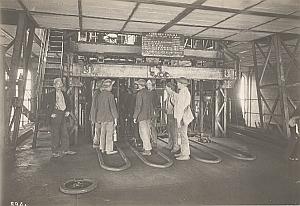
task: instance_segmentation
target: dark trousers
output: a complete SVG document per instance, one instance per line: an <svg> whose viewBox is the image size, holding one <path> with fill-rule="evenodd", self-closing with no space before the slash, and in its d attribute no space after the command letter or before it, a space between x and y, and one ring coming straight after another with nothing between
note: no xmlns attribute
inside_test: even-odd
<svg viewBox="0 0 300 206"><path fill-rule="evenodd" d="M57 110L53 113L57 115L55 116L57 117L51 118L50 123L51 128L52 144L52 152L59 152L68 151L69 149L69 136L67 130L65 116L65 112Z"/></svg>

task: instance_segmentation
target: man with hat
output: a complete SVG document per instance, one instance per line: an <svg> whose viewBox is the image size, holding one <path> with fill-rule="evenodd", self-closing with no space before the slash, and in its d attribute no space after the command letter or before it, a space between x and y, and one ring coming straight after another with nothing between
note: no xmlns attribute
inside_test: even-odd
<svg viewBox="0 0 300 206"><path fill-rule="evenodd" d="M177 81L177 85L179 90L179 93L174 93L175 99L176 99L174 107L174 118L175 118L177 122L178 132L179 138L181 139L181 143L180 147L181 151L179 154L175 154L176 159L179 160L189 160L190 158L190 153L189 140L187 134L188 125L194 118L190 108L191 96L189 91L187 87L189 85L189 81L185 78L184 77L180 77Z"/></svg>
<svg viewBox="0 0 300 206"><path fill-rule="evenodd" d="M134 121L134 123L139 123L139 132L143 143L143 147L144 151L143 150L142 155L151 155L152 146L151 145L150 139L151 133L150 135L151 129L151 119L153 115L154 110L152 100L152 96L150 91L146 89L146 81L143 79L139 79L139 80L135 82L138 86L138 92L136 96L136 101L135 110L133 115Z"/></svg>
<svg viewBox="0 0 300 206"><path fill-rule="evenodd" d="M111 91L112 91L112 87L115 82L109 79L107 79L102 82L101 88L101 92L97 94L97 95L92 103L91 112L90 114L91 120L96 126L96 135L100 135L100 149L102 152L106 152L106 154L114 154L118 152L113 150L113 136L114 128L117 124L118 114L115 101L114 96Z"/></svg>
<svg viewBox="0 0 300 206"><path fill-rule="evenodd" d="M61 78L55 78L54 81L54 85L55 91L48 93L45 98L44 105L47 109L50 116L50 127L52 139L52 143L51 147L52 151L52 157L56 158L65 155L71 155L76 154L76 152L69 150L69 137L66 124L66 120L65 118L69 116L71 111L70 100L67 94L63 90L64 85Z"/></svg>

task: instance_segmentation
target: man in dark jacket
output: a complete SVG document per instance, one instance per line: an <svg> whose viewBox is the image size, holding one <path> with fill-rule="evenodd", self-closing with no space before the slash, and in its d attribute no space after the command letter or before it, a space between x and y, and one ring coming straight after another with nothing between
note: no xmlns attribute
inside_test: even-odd
<svg viewBox="0 0 300 206"><path fill-rule="evenodd" d="M142 155L151 155L152 145L151 147L150 139L151 119L153 115L153 111L152 96L150 91L146 89L146 81L142 79L139 80L135 82L138 86L139 93L138 91L138 94L137 92L135 109L133 117L134 119L134 123L138 122L139 124L139 130L140 136L143 142L143 146L144 152L143 150Z"/></svg>
<svg viewBox="0 0 300 206"><path fill-rule="evenodd" d="M69 136L67 131L66 122L65 118L69 116L71 108L70 107L70 100L67 94L62 90L64 86L60 78L55 78L54 83L55 91L50 93L45 97L44 106L46 106L48 113L50 116L50 122L52 141L52 157L59 157L64 154L68 155L76 154L76 152L69 150Z"/></svg>
<svg viewBox="0 0 300 206"><path fill-rule="evenodd" d="M92 105L90 117L92 122L96 124L96 131L99 131L100 131L100 149L102 152L106 151L106 154L114 154L118 152L113 150L113 136L114 128L117 124L118 114L115 101L114 96L111 91L112 91L112 87L115 82L107 78L102 84L101 88L101 92L95 98ZM97 128L101 128L100 130Z"/></svg>

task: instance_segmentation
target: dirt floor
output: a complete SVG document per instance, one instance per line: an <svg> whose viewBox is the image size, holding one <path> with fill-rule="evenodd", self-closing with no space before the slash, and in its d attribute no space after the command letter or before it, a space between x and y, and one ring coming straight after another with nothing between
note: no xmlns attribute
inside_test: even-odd
<svg viewBox="0 0 300 206"><path fill-rule="evenodd" d="M50 134L44 133L39 136L38 149L30 149L31 140L29 139L17 151L15 160L10 162L5 168L4 197L3 206L9 205L13 202L21 202L30 206L47 206L58 205L62 206L117 205L206 205L260 204L300 204L300 163L288 161L284 154L284 148L249 137L231 134L229 138L213 139L217 142L249 152L257 157L255 161L245 161L234 158L222 152L215 152L222 158L222 162L215 164L202 163L193 159L186 161L176 161L167 150L161 147L165 145L161 141L158 147L175 161L171 167L165 169L155 168L145 165L124 143L120 145L131 162L131 167L125 171L117 172L106 171L99 166L96 151L87 143L83 143L73 148L78 154L73 156L68 156L58 159L51 159L50 140ZM59 191L60 185L69 178L85 177L96 179L98 185L96 189L88 193L79 195L68 195ZM192 154L197 155L197 151L193 149Z"/></svg>

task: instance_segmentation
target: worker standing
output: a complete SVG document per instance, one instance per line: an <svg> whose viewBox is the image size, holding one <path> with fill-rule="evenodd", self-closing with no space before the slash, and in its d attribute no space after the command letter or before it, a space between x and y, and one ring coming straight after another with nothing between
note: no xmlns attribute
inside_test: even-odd
<svg viewBox="0 0 300 206"><path fill-rule="evenodd" d="M174 117L174 112L175 100L174 96L176 84L172 82L168 82L165 89L167 94L167 97L165 101L165 111L167 115L167 129L169 137L168 142L168 149L170 149L172 153L176 153L179 149L178 140L177 123L175 118Z"/></svg>
<svg viewBox="0 0 300 206"><path fill-rule="evenodd" d="M52 153L52 157L56 158L65 155L71 155L76 154L76 152L69 150L69 135L67 131L66 123L66 119L70 114L71 109L70 104L70 100L66 92L62 91L64 86L61 78L55 78L54 83L55 91L47 94L44 101L44 105L47 109L50 116L50 122L52 141L52 147L51 145Z"/></svg>
<svg viewBox="0 0 300 206"><path fill-rule="evenodd" d="M186 78L182 77L178 79L177 80L177 86L179 90L179 94L174 92L175 101L174 110L174 118L175 118L177 122L178 132L179 138L181 139L181 143L180 147L181 151L179 154L175 154L176 159L179 160L189 160L190 158L190 153L189 140L187 134L187 130L190 123L194 118L190 108L191 96L189 91L187 87L189 85L189 81Z"/></svg>
<svg viewBox="0 0 300 206"><path fill-rule="evenodd" d="M153 113L151 118L150 137L150 141L152 145L152 147L157 147L157 132L156 128L158 112L160 104L159 97L156 90L155 89L155 82L150 80L149 79L146 83L147 88L151 93L151 97L152 101L151 101L153 105Z"/></svg>
<svg viewBox="0 0 300 206"><path fill-rule="evenodd" d="M151 155L151 152L152 148L150 140L151 132L151 119L153 115L153 111L152 96L150 91L146 89L146 81L143 79L139 79L139 80L135 82L138 86L138 90L139 90L136 96L136 100L135 109L133 117L134 119L134 123L139 123L139 133L143 143L143 147L144 151L143 150L142 155Z"/></svg>
<svg viewBox="0 0 300 206"><path fill-rule="evenodd" d="M95 110L96 108L96 102L95 102L100 94L102 89L102 84L104 80L100 80L96 82L96 86L95 90L93 94L92 103L90 113L90 118L91 122L95 125L95 133L93 139L93 148L98 148L100 144L101 125L102 124L97 123L96 120L96 114L97 114Z"/></svg>
<svg viewBox="0 0 300 206"><path fill-rule="evenodd" d="M109 79L103 81L101 87L101 91L95 98L92 105L91 112L90 116L92 121L96 124L96 128L100 129L100 148L101 152L106 152L106 154L114 154L118 152L113 150L113 136L114 128L117 124L118 114L115 101L114 96L111 91L112 91L112 87L115 82Z"/></svg>

